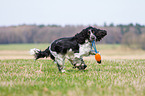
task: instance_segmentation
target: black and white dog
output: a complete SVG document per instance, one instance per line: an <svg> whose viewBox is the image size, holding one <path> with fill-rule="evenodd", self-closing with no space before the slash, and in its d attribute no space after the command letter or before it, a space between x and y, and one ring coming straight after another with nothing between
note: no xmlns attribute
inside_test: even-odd
<svg viewBox="0 0 145 96"><path fill-rule="evenodd" d="M35 57L35 60L39 59L37 58L42 58L50 56L57 64L59 71L64 72L65 72L64 68L65 58L67 58L71 63L74 67L72 68L77 68L81 70L84 70L87 66L83 60L82 58L83 56L96 55L94 54L96 53L91 51L92 45L92 41L95 40L96 42L101 40L107 33L105 30L101 30L93 27L89 27L85 29L83 29L79 34L78 32L75 36L66 38L61 38L54 41L51 44L45 51L41 51L41 50L35 48L30 50L32 56L32 53Z"/></svg>

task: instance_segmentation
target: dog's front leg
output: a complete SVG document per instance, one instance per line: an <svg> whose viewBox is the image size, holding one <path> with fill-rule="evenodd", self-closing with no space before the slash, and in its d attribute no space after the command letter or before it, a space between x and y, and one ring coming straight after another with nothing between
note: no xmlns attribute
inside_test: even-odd
<svg viewBox="0 0 145 96"><path fill-rule="evenodd" d="M74 67L72 68L78 68L80 70L84 70L87 66L83 60L82 58L76 58L78 57L74 58L75 59L71 60L71 62Z"/></svg>
<svg viewBox="0 0 145 96"><path fill-rule="evenodd" d="M93 50L91 50L90 53L90 55L95 55L97 53Z"/></svg>
<svg viewBox="0 0 145 96"><path fill-rule="evenodd" d="M81 62L81 65L77 68L80 70L84 70L87 66L83 60L84 59L80 58Z"/></svg>

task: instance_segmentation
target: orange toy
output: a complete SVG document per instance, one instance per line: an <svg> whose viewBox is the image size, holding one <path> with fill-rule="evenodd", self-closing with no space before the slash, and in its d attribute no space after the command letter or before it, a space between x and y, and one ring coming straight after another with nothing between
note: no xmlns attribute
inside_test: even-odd
<svg viewBox="0 0 145 96"><path fill-rule="evenodd" d="M97 62L101 62L101 55L98 53L96 53L95 56L95 58Z"/></svg>

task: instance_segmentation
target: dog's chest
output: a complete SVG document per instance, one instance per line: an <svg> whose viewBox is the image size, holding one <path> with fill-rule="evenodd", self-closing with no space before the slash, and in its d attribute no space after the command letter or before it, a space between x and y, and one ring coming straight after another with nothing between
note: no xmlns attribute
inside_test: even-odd
<svg viewBox="0 0 145 96"><path fill-rule="evenodd" d="M91 43L87 41L83 44L80 44L79 47L79 53L73 53L70 49L68 53L70 54L67 54L67 57L72 58L77 58L75 57L80 58L81 58L81 57L90 55L91 49Z"/></svg>
<svg viewBox="0 0 145 96"><path fill-rule="evenodd" d="M91 50L91 43L90 42L86 42L85 44L80 45L79 52L79 53L81 56L85 56L89 55L89 54Z"/></svg>

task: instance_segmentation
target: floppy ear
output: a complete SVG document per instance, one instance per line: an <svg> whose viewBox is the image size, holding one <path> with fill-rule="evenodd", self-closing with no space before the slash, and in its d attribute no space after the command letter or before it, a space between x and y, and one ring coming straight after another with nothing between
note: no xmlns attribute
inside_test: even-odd
<svg viewBox="0 0 145 96"><path fill-rule="evenodd" d="M100 41L103 37L107 35L107 31L106 30L102 30L98 29L95 28L95 36L97 37L96 40L96 41Z"/></svg>

